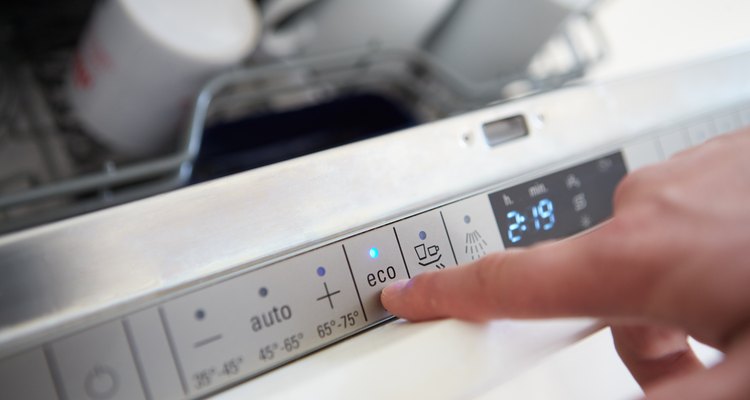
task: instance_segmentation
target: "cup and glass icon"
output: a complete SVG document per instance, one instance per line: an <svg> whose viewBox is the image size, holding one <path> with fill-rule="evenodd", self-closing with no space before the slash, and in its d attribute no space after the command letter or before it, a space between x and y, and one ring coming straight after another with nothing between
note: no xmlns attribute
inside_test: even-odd
<svg viewBox="0 0 750 400"><path fill-rule="evenodd" d="M440 262L442 255L439 246L435 245L429 246L423 243L422 243L414 247L420 265L424 267L428 266L433 265L438 269L443 269L446 267L445 264ZM426 240L426 233L423 231L419 231L419 236L421 240Z"/></svg>

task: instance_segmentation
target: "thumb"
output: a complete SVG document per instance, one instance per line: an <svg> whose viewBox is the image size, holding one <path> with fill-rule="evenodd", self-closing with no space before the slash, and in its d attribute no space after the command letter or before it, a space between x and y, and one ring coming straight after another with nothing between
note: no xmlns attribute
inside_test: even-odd
<svg viewBox="0 0 750 400"><path fill-rule="evenodd" d="M750 333L737 342L727 353L724 361L710 369L685 375L650 387L646 387L645 391L648 399L657 400L683 399L688 400L710 399L721 400L737 400L750 398L750 360Z"/></svg>

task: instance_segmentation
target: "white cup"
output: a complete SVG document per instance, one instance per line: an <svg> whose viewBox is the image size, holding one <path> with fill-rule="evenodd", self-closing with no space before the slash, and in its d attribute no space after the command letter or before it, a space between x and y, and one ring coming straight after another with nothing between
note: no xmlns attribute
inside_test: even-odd
<svg viewBox="0 0 750 400"><path fill-rule="evenodd" d="M192 98L206 80L220 71L237 64L254 49L260 35L260 17L255 3L249 0L103 0L95 11L76 53L70 77L70 101L78 118L88 132L116 152L131 157L149 156L161 149L176 133L180 119L186 112Z"/></svg>

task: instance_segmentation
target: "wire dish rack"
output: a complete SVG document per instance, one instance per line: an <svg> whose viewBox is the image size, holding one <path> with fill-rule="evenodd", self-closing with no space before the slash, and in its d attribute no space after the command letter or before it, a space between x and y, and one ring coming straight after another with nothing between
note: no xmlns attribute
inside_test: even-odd
<svg viewBox="0 0 750 400"><path fill-rule="evenodd" d="M18 230L146 197L181 187L202 180L194 177L196 162L207 139L204 135L211 127L237 120L250 115L279 113L306 107L339 97L372 92L402 104L418 125L521 95L551 90L583 76L588 69L606 55L606 47L602 35L587 12L572 15L567 22L537 55L525 72L488 82L471 82L444 68L426 53L416 50L396 50L369 46L355 51L288 60L266 65L249 65L220 75L209 81L197 96L192 109L171 146L157 156L147 159L122 159L98 144L83 131L72 113L65 97L65 78L71 53L59 52L34 63L8 57L0 65L0 234Z"/></svg>

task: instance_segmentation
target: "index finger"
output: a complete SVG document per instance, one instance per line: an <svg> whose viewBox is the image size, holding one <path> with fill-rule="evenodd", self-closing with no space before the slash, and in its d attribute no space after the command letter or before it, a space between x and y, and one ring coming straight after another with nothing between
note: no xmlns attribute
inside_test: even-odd
<svg viewBox="0 0 750 400"><path fill-rule="evenodd" d="M490 255L468 265L452 269L423 274L408 281L397 282L382 291L381 300L386 309L398 316L415 321L449 317L478 321L500 318L532 318L585 316L600 317L630 317L644 314L650 294L657 282L652 271L641 268L630 268L638 264L631 262L638 249L628 249L629 241L617 240L623 235L623 227L615 219L595 230L566 240L541 244L527 249L507 251Z"/></svg>

